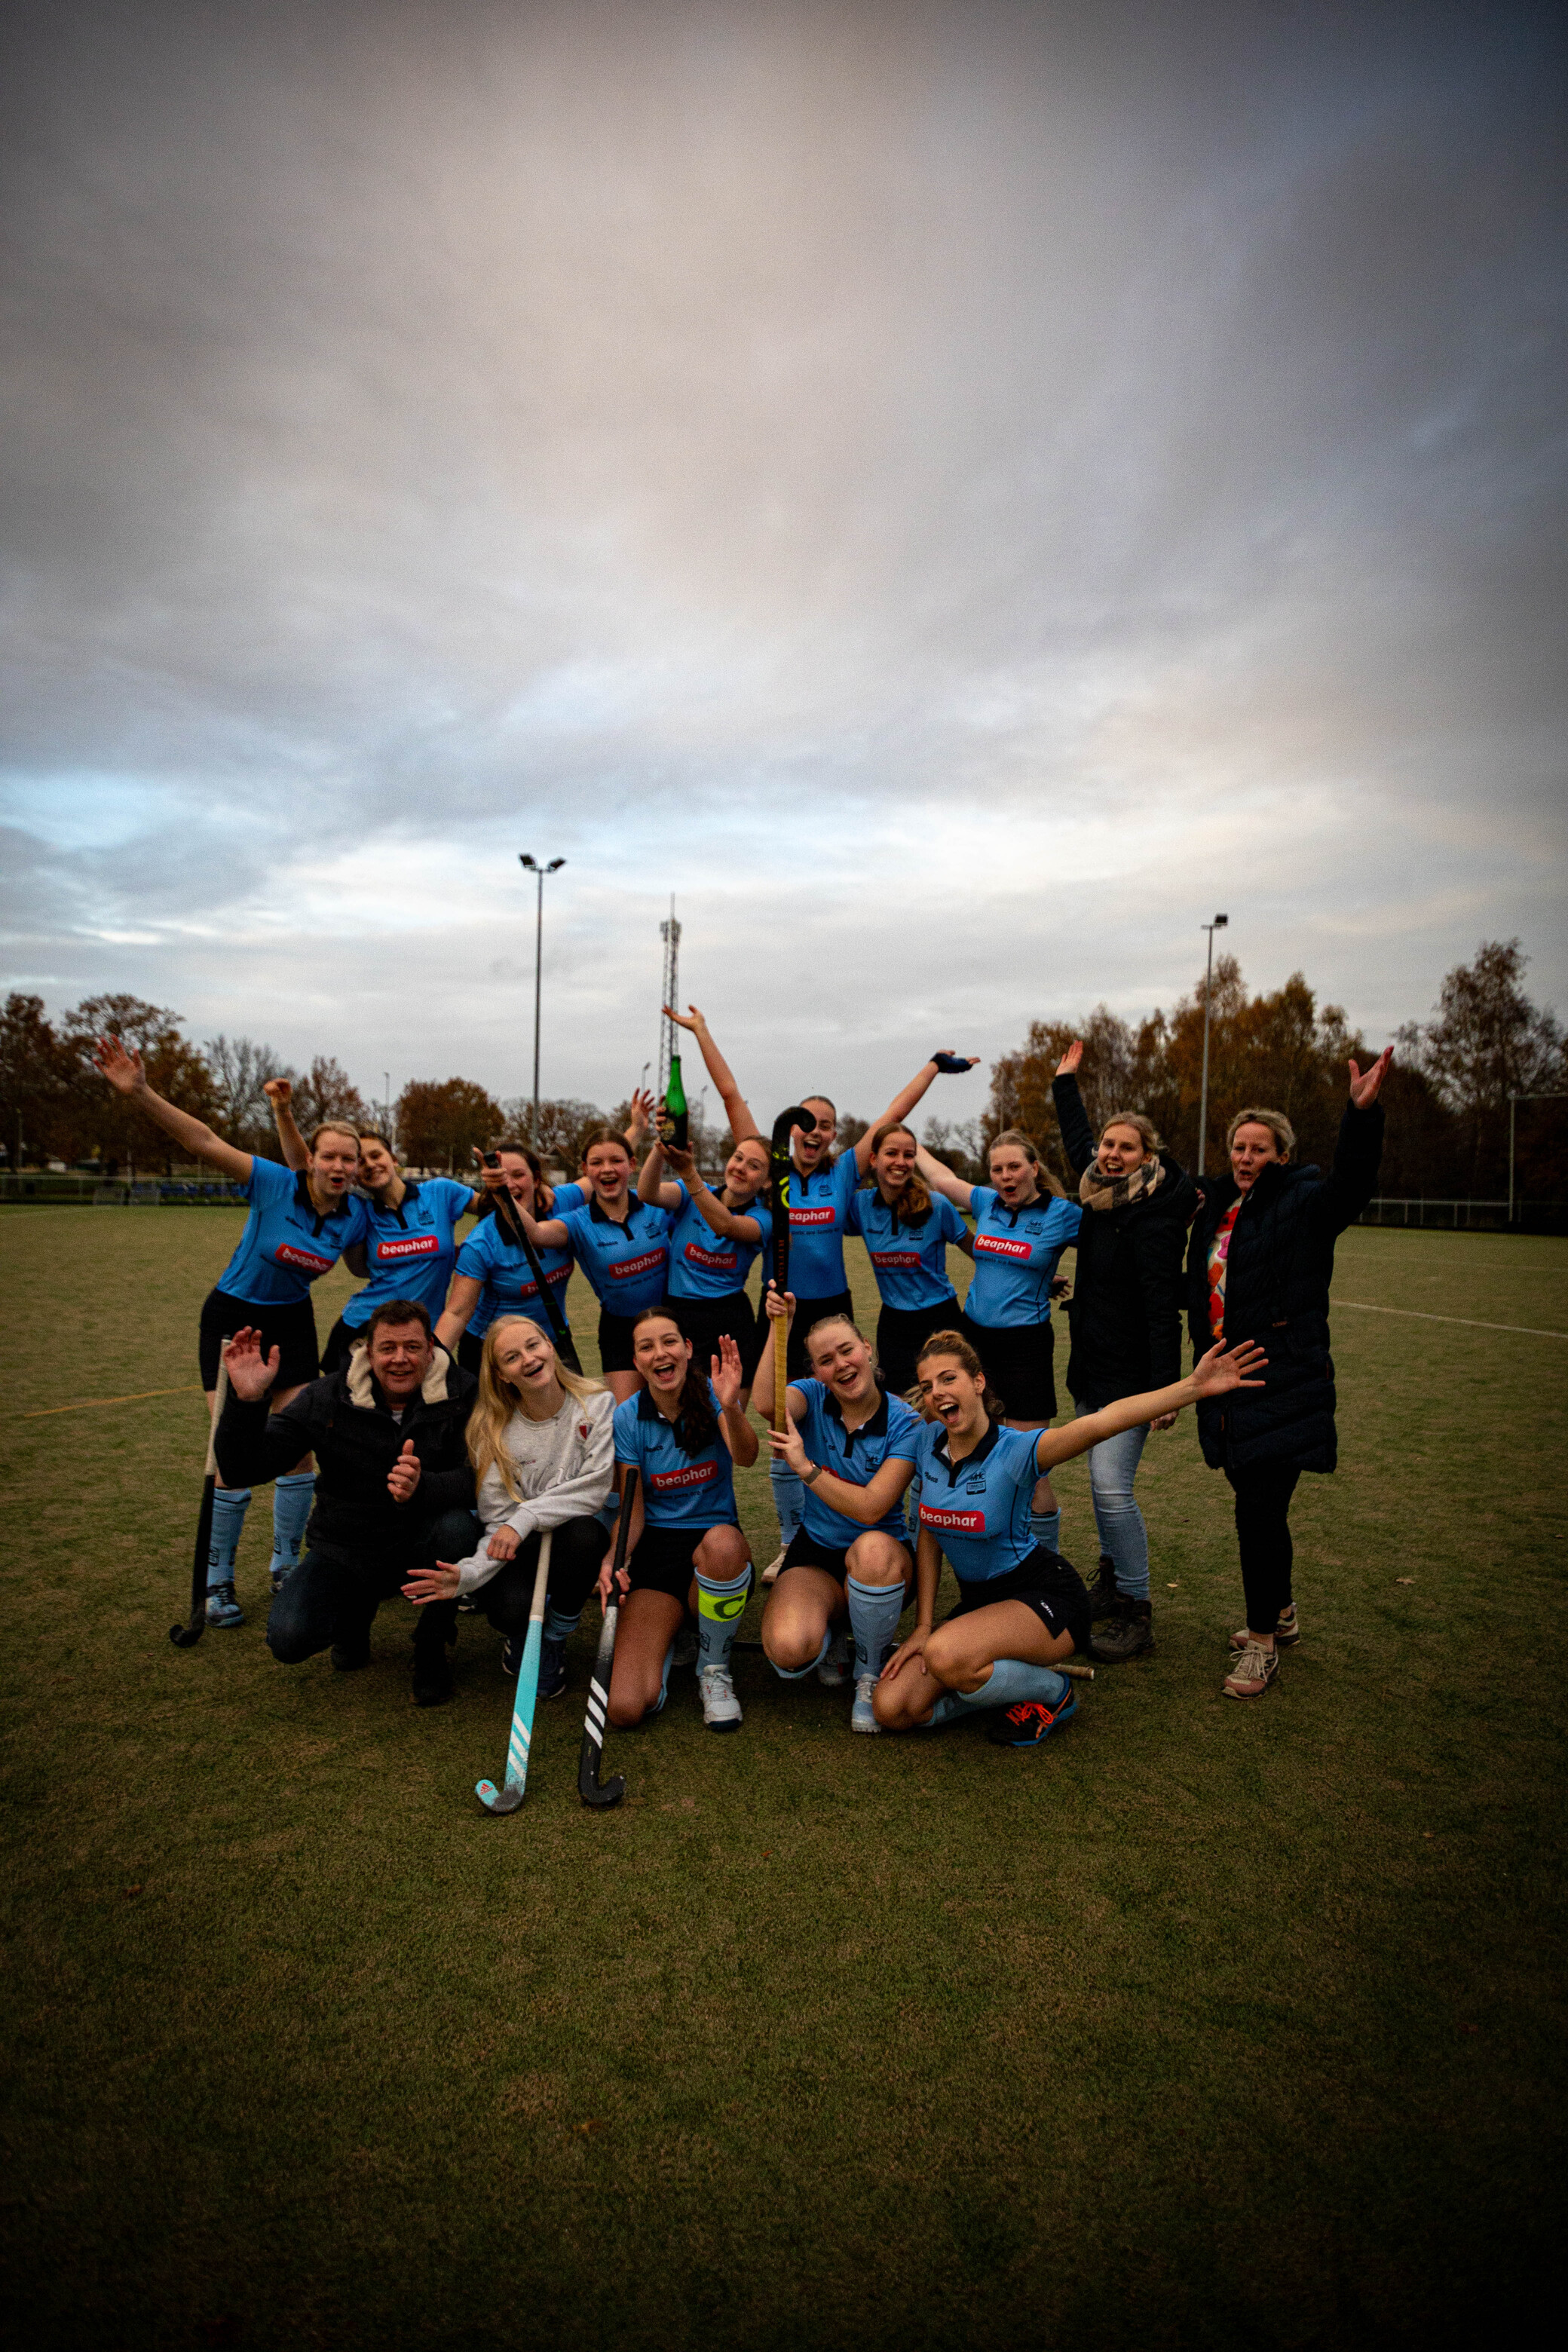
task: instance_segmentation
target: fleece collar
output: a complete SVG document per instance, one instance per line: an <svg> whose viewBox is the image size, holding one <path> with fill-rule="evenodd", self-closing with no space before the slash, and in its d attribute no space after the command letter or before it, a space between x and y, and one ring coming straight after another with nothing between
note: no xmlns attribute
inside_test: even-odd
<svg viewBox="0 0 1568 2352"><path fill-rule="evenodd" d="M392 1410L370 1370L368 1340L362 1340L354 1345L348 1363L346 1386L351 1402L359 1410ZM447 1401L452 1360L437 1343L432 1362L422 1383L418 1397L426 1403L433 1405Z"/></svg>

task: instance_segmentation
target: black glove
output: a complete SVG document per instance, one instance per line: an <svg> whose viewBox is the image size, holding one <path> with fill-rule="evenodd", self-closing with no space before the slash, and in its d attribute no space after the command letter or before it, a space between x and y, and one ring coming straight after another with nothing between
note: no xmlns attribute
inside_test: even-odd
<svg viewBox="0 0 1568 2352"><path fill-rule="evenodd" d="M930 1057L940 1074L963 1074L974 1066L971 1058L940 1051Z"/></svg>

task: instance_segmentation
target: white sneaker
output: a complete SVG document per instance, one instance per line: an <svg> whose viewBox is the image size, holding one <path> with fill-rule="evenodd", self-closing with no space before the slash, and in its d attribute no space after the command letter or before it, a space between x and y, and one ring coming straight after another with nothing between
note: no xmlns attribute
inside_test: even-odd
<svg viewBox="0 0 1568 2352"><path fill-rule="evenodd" d="M784 1547L763 1570L761 1580L763 1585L772 1586L777 1580L786 1556L787 1547Z"/></svg>
<svg viewBox="0 0 1568 2352"><path fill-rule="evenodd" d="M716 1665L700 1669L698 1678L705 1727L720 1733L738 1730L742 1725L742 1714L728 1667Z"/></svg>
<svg viewBox="0 0 1568 2352"><path fill-rule="evenodd" d="M843 1686L850 1678L849 1636L845 1630L840 1629L833 1637L826 1654L816 1670L818 1682L825 1687L833 1688Z"/></svg>
<svg viewBox="0 0 1568 2352"><path fill-rule="evenodd" d="M878 1735L881 1728L874 1715L873 1696L879 1677L868 1673L858 1677L856 1684L856 1693L850 1721L851 1732Z"/></svg>

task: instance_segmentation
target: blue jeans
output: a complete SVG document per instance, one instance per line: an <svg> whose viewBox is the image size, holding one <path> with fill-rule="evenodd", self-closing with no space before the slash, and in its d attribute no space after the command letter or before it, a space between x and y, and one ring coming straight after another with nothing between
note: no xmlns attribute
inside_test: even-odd
<svg viewBox="0 0 1568 2352"><path fill-rule="evenodd" d="M1091 1447L1089 1455L1091 1496L1101 1549L1113 1562L1117 1592L1123 1598L1147 1601L1151 1593L1146 1526L1132 1490L1148 1431L1143 1424ZM1079 1418L1095 1408L1079 1405Z"/></svg>

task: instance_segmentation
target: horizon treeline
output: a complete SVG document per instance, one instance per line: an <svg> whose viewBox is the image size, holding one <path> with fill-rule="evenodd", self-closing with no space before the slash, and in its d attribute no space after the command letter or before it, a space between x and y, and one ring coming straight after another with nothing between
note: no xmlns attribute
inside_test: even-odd
<svg viewBox="0 0 1568 2352"><path fill-rule="evenodd" d="M1391 1041L1396 1056L1384 1089L1389 1128L1379 1190L1387 1196L1500 1200L1507 1192L1510 1097L1539 1097L1518 1103L1517 1182L1521 1198L1561 1199L1568 1058L1559 1021L1525 994L1526 955L1515 940L1482 942L1473 961L1447 974L1428 1021L1405 1024L1392 1040L1365 1038L1297 971L1276 992L1250 996L1235 956L1216 960L1213 980L1205 1167L1223 1165L1226 1126L1237 1108L1260 1105L1284 1111L1296 1127L1301 1160L1329 1162L1345 1098L1348 1058L1364 1062ZM500 1098L465 1077L410 1081L391 1108L363 1097L335 1056L319 1056L301 1073L265 1043L221 1034L195 1045L176 1013L123 993L90 997L51 1023L41 997L13 992L0 1013L0 1143L10 1169L53 1160L168 1170L182 1160L165 1135L104 1085L89 1063L95 1038L110 1030L142 1052L152 1086L239 1148L280 1158L265 1083L288 1076L303 1130L330 1117L384 1130L409 1166L458 1171L502 1134L528 1138L533 1108L528 1097ZM1145 1111L1180 1161L1196 1166L1205 987L1202 978L1191 994L1132 1024L1100 1004L1085 1022L1035 1018L1019 1047L994 1063L985 1113L963 1126L928 1118L922 1139L964 1177L982 1178L990 1140L1008 1126L1034 1136L1060 1178L1068 1181L1050 1093L1058 1061L1076 1036L1085 1041L1079 1083L1095 1128L1120 1108ZM547 1165L575 1170L585 1136L599 1126L625 1127L629 1103L605 1111L583 1098L541 1101L539 1149ZM691 1137L700 1165L715 1173L728 1148L723 1131L702 1125L694 1109ZM867 1122L849 1113L840 1120L841 1145L864 1134Z"/></svg>

